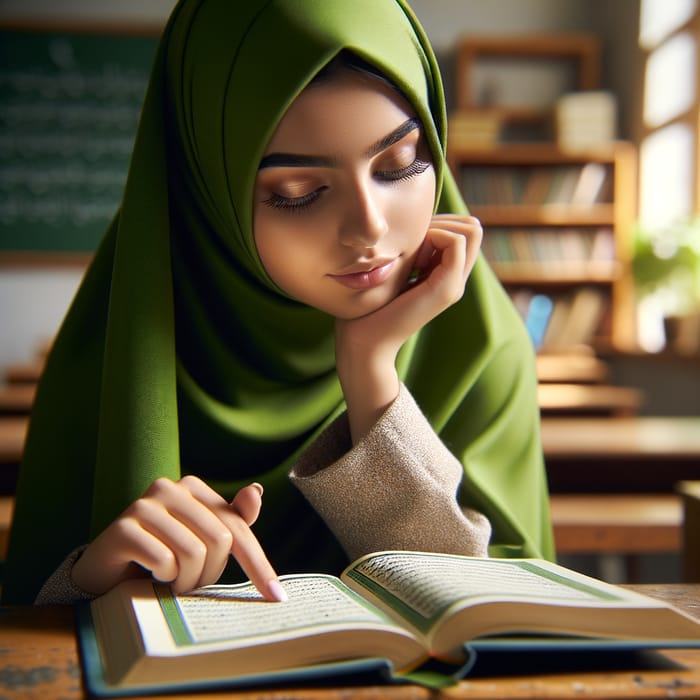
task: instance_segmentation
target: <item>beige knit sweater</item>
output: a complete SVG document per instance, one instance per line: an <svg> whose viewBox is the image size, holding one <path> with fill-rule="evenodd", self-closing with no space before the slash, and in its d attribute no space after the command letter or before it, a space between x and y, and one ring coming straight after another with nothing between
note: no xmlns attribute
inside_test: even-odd
<svg viewBox="0 0 700 700"><path fill-rule="evenodd" d="M461 465L436 435L407 389L402 386L398 397L365 437L355 447L351 445L347 415L343 414L309 447L292 469L290 478L331 529L351 559L370 552L391 549L433 551L486 557L491 526L485 516L473 510L461 508L456 495L463 473ZM37 596L36 604L69 604L94 597L74 586L70 570L84 548L80 547L72 552L46 582Z"/></svg>
<svg viewBox="0 0 700 700"><path fill-rule="evenodd" d="M344 450L350 443L347 413L338 418L302 456L289 476L333 532L351 559L370 552L391 549L432 551L486 557L491 526L483 515L475 511L461 508L457 501L457 490L463 475L462 466L437 436L406 388L402 385L399 396L365 437L353 448Z"/></svg>

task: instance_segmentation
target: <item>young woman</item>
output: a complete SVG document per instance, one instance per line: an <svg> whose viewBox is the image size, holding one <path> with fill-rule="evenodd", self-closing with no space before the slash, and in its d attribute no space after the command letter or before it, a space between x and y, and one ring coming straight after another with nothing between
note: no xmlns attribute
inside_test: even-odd
<svg viewBox="0 0 700 700"><path fill-rule="evenodd" d="M338 571L350 557L378 549L419 549L475 555L552 556L531 346L518 316L478 251L482 227L468 215L445 164L445 113L439 73L429 44L411 11L401 0L249 0L181 0L168 23L157 55L140 122L122 204L98 251L53 347L35 404L20 480L3 593L7 602L68 602L101 594L126 577L150 575L182 591L223 578L249 577L268 600L284 599L277 572Z"/></svg>

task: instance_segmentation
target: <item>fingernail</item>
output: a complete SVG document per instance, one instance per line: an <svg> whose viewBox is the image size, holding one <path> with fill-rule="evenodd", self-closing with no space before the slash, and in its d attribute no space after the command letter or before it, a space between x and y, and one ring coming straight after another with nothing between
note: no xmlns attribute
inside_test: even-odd
<svg viewBox="0 0 700 700"><path fill-rule="evenodd" d="M264 492L264 488L261 484L257 482L254 482L250 484L250 485L256 488L259 492L260 496L262 496Z"/></svg>
<svg viewBox="0 0 700 700"><path fill-rule="evenodd" d="M289 599L286 592L279 581L275 579L268 582L268 590L270 594L276 601L281 602L285 602Z"/></svg>

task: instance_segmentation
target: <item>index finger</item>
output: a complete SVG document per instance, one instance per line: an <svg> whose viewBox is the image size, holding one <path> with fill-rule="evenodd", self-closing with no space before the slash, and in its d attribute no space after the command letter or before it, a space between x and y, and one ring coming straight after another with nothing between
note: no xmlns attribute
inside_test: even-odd
<svg viewBox="0 0 700 700"><path fill-rule="evenodd" d="M229 527L233 536L233 543L231 552L245 573L258 590L267 600L281 602L287 600L287 595L279 581L278 577L257 538L249 527L237 513L231 513L231 522L224 521Z"/></svg>
<svg viewBox="0 0 700 700"><path fill-rule="evenodd" d="M281 602L287 599L286 594L279 581L278 577L257 538L242 517L230 509L229 513L223 516L222 519L232 533L233 541L231 552L245 573L258 590L267 600Z"/></svg>
<svg viewBox="0 0 700 700"><path fill-rule="evenodd" d="M230 504L196 477L186 476L180 481L196 498L207 505L231 533L233 542L231 552L245 573L261 594L269 601L286 601L286 594L280 583L277 575L269 561L262 547L242 515L238 513L235 506L236 500ZM252 487L255 492L258 488Z"/></svg>

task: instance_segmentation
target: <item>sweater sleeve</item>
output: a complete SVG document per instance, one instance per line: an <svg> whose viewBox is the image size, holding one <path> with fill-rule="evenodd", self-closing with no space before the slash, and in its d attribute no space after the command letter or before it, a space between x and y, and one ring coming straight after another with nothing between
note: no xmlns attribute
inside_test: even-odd
<svg viewBox="0 0 700 700"><path fill-rule="evenodd" d="M40 590L34 602L35 605L69 605L86 600L91 600L97 597L84 591L75 585L71 576L72 567L82 554L86 545L74 549L46 581Z"/></svg>
<svg viewBox="0 0 700 700"><path fill-rule="evenodd" d="M408 390L402 385L398 397L369 432L355 446L351 445L347 415L343 414L320 435L293 467L289 477L331 529L351 559L369 552L387 550L421 550L486 557L491 528L485 516L474 510L461 508L457 500L457 491L464 472L459 462L445 446L425 418Z"/></svg>

